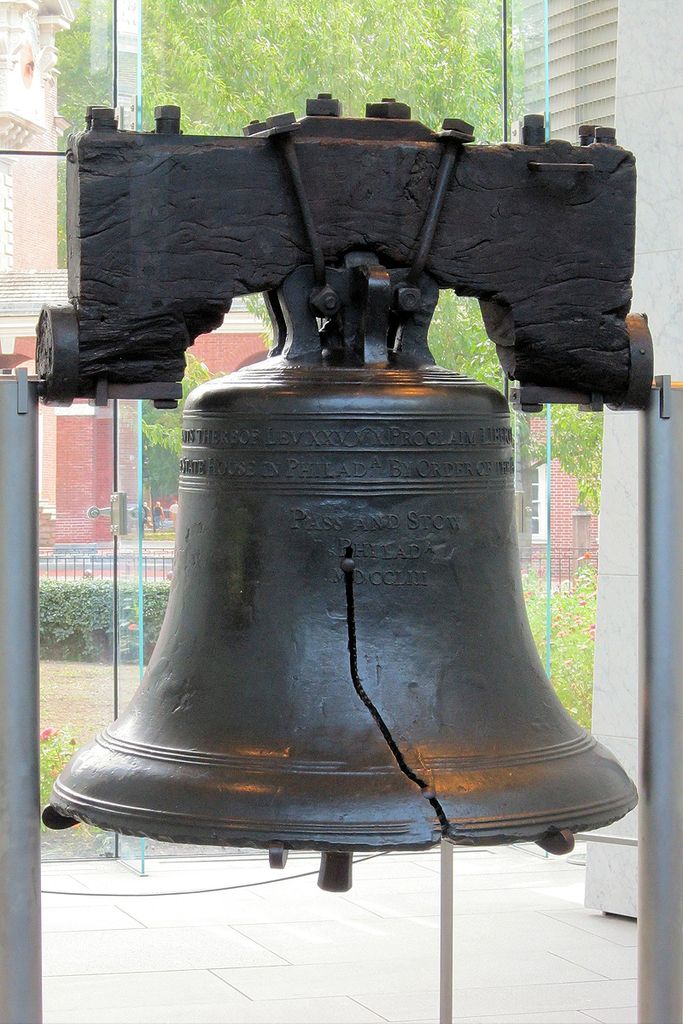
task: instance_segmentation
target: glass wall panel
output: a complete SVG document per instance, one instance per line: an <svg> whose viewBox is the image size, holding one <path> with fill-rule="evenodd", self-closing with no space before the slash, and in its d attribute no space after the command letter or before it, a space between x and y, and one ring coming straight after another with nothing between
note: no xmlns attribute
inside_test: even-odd
<svg viewBox="0 0 683 1024"><path fill-rule="evenodd" d="M115 673L116 715L122 712L140 683L144 668L144 618L145 596L151 605L151 596L145 593L144 568L144 523L142 475L141 402L132 400L120 400L115 405L115 463L114 486L119 512L114 541L116 573L115 578L115 607L116 624ZM144 870L145 840L121 835L118 839L118 855L137 870Z"/></svg>
<svg viewBox="0 0 683 1024"><path fill-rule="evenodd" d="M114 713L113 669L114 631L113 627L114 565L109 512L112 472L112 408L97 408L86 401L78 401L68 408L40 407L40 486L41 716L41 801L47 802L52 781L74 751L110 721ZM63 832L43 832L45 858L80 858L88 856L114 856L113 837L91 826L81 825Z"/></svg>
<svg viewBox="0 0 683 1024"><path fill-rule="evenodd" d="M75 748L109 720L113 712L112 665L112 546L107 513L112 479L112 412L81 401L68 408L39 407L39 484L41 639L41 796L45 803L54 777ZM35 325L43 302L66 302L66 275L60 254L60 228L63 205L62 157L15 154L2 159L5 198L0 207L0 244L4 246L0 271L0 369L22 366L34 371ZM81 826L68 832L44 832L44 852L47 857L110 856L114 850L111 838L96 830Z"/></svg>

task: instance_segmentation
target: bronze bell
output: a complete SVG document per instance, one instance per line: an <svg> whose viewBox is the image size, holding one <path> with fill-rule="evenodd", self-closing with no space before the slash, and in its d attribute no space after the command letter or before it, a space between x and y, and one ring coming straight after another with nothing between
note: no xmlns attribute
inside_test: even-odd
<svg viewBox="0 0 683 1024"><path fill-rule="evenodd" d="M349 339L328 332L317 360L301 354L290 337L282 354L195 389L185 407L174 579L163 627L143 683L123 714L75 757L55 782L48 820L77 819L119 832L177 842L265 848L277 865L291 848L325 852L324 886L346 889L351 850L423 850L445 837L462 845L536 841L558 853L571 847L571 833L605 826L634 807L637 792L616 759L565 712L546 676L531 636L524 605L515 522L511 425L506 400L493 389L433 365L426 347L393 348L375 360L368 322Z"/></svg>

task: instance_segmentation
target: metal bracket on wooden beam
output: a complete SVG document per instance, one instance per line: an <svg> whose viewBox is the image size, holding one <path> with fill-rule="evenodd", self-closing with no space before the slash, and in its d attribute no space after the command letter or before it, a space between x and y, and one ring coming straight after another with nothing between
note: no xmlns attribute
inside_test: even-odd
<svg viewBox="0 0 683 1024"><path fill-rule="evenodd" d="M510 404L517 412L533 413L540 412L544 405L551 404L576 405L583 411L590 412L597 412L602 411L604 404L603 396L596 392L590 394L569 389L520 384L516 384L510 388L509 395Z"/></svg>

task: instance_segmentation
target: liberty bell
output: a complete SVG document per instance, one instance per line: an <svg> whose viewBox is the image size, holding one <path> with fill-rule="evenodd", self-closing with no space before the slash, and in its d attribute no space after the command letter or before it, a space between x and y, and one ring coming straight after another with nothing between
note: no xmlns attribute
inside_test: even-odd
<svg viewBox="0 0 683 1024"><path fill-rule="evenodd" d="M515 519L512 436L507 400L492 388L434 365L426 334L440 285L419 258L409 267L392 266L379 250L358 248L322 265L320 259L297 267L266 297L276 333L271 357L193 390L184 410L174 573L165 621L143 682L123 714L75 756L57 780L43 820L54 828L81 821L125 834L170 841L265 849L276 867L292 849L322 851L321 886L348 889L353 851L424 850L444 839L468 845L534 841L554 853L571 850L573 833L605 826L636 804L636 789L613 756L571 718L555 695L534 644L525 612ZM428 253L446 191L437 178L419 249ZM311 250L320 252L311 227Z"/></svg>

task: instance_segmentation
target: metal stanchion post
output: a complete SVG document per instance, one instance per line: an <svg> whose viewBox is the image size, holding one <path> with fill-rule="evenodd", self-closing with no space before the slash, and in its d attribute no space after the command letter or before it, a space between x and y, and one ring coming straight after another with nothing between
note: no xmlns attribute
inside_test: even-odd
<svg viewBox="0 0 683 1024"><path fill-rule="evenodd" d="M639 862L638 1024L681 1024L683 999L683 871L682 867L683 675L683 390L671 386L670 377L660 377L653 390L648 410L642 415L640 447L641 525L640 552L641 557L640 714L639 738L640 754Z"/></svg>
<svg viewBox="0 0 683 1024"><path fill-rule="evenodd" d="M454 897L453 876L453 845L443 839L440 845L440 989L439 1020L440 1024L452 1024L453 1018L453 901Z"/></svg>
<svg viewBox="0 0 683 1024"><path fill-rule="evenodd" d="M0 376L0 719L0 1020L5 1024L39 1024L42 1019L40 909L40 836L38 718L38 561L37 432L37 385L20 369L15 376Z"/></svg>

